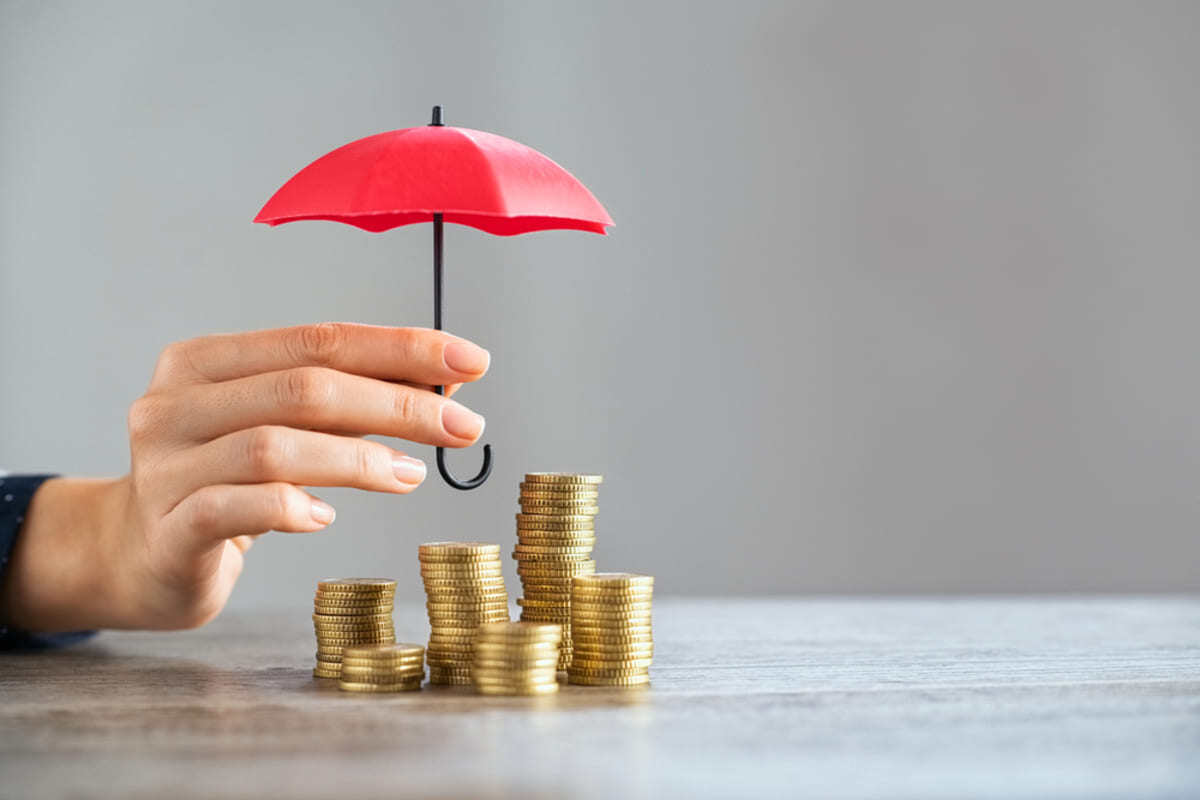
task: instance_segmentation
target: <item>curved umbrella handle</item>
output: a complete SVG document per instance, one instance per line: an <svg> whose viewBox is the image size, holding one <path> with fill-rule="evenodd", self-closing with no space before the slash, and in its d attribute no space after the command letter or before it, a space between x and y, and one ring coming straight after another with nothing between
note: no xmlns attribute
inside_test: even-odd
<svg viewBox="0 0 1200 800"><path fill-rule="evenodd" d="M446 483L454 488L461 490L469 490L477 488L485 482L490 475L492 467L492 456L490 443L483 446L483 463L478 474L473 478L466 481L461 481L455 478L449 471L445 462L445 448L439 446L436 450L436 461L439 472ZM443 395L444 387L439 386L434 389L439 395Z"/></svg>
<svg viewBox="0 0 1200 800"><path fill-rule="evenodd" d="M442 277L443 227L443 213L433 213L434 255L434 326L436 330L442 331L442 293L443 281ZM436 450L436 460L439 472L446 483L454 488L461 490L470 490L480 487L488 478L492 468L492 456L490 444L485 444L483 450L483 463L479 472L474 478L462 482L451 475L445 463L445 448L439 446ZM437 386L433 389L439 395L444 395L444 386ZM435 116L437 122L440 115L440 107L436 107Z"/></svg>

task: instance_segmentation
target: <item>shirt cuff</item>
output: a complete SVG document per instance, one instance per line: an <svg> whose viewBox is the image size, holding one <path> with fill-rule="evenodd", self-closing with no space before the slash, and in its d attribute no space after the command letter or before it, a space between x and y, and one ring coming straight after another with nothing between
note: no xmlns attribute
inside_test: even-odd
<svg viewBox="0 0 1200 800"><path fill-rule="evenodd" d="M26 512L36 492L45 481L56 476L52 475L9 475L0 471L0 584L4 580L14 546L24 521ZM71 645L91 637L96 631L86 631L50 634L42 634L19 630L0 622L0 650L33 649L49 649Z"/></svg>

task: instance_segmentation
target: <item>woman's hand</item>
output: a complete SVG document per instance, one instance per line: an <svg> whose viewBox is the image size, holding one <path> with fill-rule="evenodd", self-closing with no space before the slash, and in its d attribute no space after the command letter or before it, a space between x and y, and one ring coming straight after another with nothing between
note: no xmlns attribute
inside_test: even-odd
<svg viewBox="0 0 1200 800"><path fill-rule="evenodd" d="M194 627L211 620L224 605L242 568L244 554L256 536L267 531L308 532L324 529L334 518L334 509L300 486L344 486L394 493L410 493L427 473L423 462L360 436L379 434L437 446L466 447L482 435L484 419L458 403L433 393L433 385L446 385L448 392L485 374L490 354L472 343L439 331L331 323L286 329L206 337L169 345L160 357L148 390L130 409L131 472L116 481L53 480L35 495L0 597L0 610L9 624L40 631L101 627L166 629Z"/></svg>

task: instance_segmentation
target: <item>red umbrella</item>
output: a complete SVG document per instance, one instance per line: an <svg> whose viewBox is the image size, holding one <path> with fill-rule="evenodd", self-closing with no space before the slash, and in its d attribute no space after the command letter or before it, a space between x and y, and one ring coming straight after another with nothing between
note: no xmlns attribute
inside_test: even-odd
<svg viewBox="0 0 1200 800"><path fill-rule="evenodd" d="M603 234L613 222L604 208L584 185L546 156L522 144L491 133L442 125L442 107L434 106L431 125L381 133L351 142L317 159L294 176L271 197L253 221L274 225L301 220L332 220L375 233L418 222L433 222L434 296L434 328L442 330L442 269L443 221L466 225L500 236L554 229L574 229ZM477 477L463 482L452 477L445 464L443 447L437 448L437 466L446 483L463 490L479 487L491 473L491 447L485 443L483 464ZM434 387L442 395L445 387Z"/></svg>

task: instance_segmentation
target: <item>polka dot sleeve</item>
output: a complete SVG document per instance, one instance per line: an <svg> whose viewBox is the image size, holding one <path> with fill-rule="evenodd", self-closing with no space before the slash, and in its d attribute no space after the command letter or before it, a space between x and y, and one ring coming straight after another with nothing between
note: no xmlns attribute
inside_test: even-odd
<svg viewBox="0 0 1200 800"><path fill-rule="evenodd" d="M24 520L26 511L35 493L45 481L54 476L50 475L10 475L0 472L0 583L4 579L14 546ZM8 627L0 619L0 650L21 649L35 649L57 647L68 645L90 636L94 632L83 632L52 634L36 634Z"/></svg>

